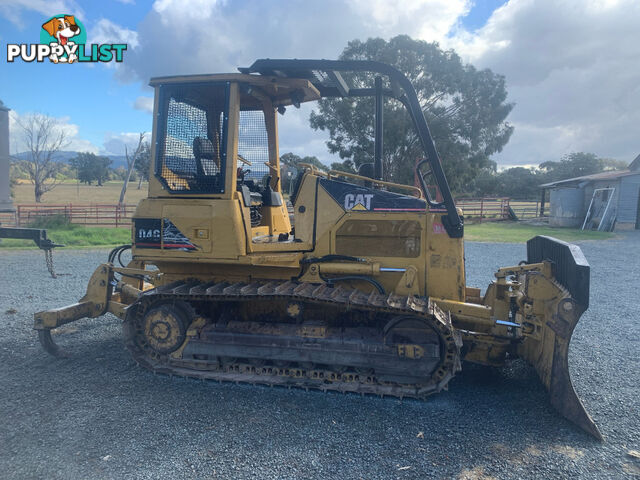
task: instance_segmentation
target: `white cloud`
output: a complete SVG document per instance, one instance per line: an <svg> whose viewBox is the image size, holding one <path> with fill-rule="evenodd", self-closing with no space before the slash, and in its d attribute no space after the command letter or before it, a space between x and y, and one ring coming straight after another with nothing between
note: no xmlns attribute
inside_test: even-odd
<svg viewBox="0 0 640 480"><path fill-rule="evenodd" d="M107 19L101 18L91 30L91 35L88 39L91 43L102 44L107 43L111 44L116 43L123 43L128 44L129 48L136 48L138 45L138 34L137 32L118 25Z"/></svg>
<svg viewBox="0 0 640 480"><path fill-rule="evenodd" d="M153 113L154 103L154 99L151 97L140 96L136 98L136 99L133 105L134 109L143 111L149 113Z"/></svg>
<svg viewBox="0 0 640 480"><path fill-rule="evenodd" d="M152 77L164 75L198 73L233 72L239 66L249 66L256 58L336 58L351 39L381 36L386 38L405 33L417 38L431 40L443 37L469 8L470 0L414 0L406 2L399 8L384 0L327 0L323 2L290 1L269 2L268 6L261 0L248 0L244 2L229 2L217 0L199 0L189 3L188 9L182 0L157 0L138 28L139 47L128 52L126 61L115 75L122 81L141 81L145 83ZM309 108L302 109L302 113L290 108L281 120L281 149L283 153L290 150L302 155L315 155L327 162L340 160L329 154L324 144L327 138L325 132L312 132L308 126ZM294 132L288 130L289 122L294 117L298 119Z"/></svg>
<svg viewBox="0 0 640 480"><path fill-rule="evenodd" d="M135 132L122 132L122 133L106 132L104 139L104 154L115 155L125 155L125 146L129 152L135 151L137 147L139 139L139 133ZM148 135L145 139L149 140Z"/></svg>
<svg viewBox="0 0 640 480"><path fill-rule="evenodd" d="M127 62L117 75L124 81L139 80L147 82L150 77L162 75L234 71L239 66L247 66L257 58L336 58L350 40L379 36L389 38L398 34L408 34L414 37L430 40L442 37L457 23L458 17L469 10L470 0L415 0L391 9L387 1L376 0L372 3L361 0L327 0L323 2L270 2L267 9L262 0L248 0L241 3L216 0L197 0L186 8L181 0L158 0L138 27L139 48L128 53Z"/></svg>
<svg viewBox="0 0 640 480"><path fill-rule="evenodd" d="M166 24L176 20L180 21L188 19L196 21L205 17L210 17L218 6L226 4L225 0L190 0L188 8L185 8L184 0L156 0L153 5L154 10L159 13L164 24Z"/></svg>
<svg viewBox="0 0 640 480"><path fill-rule="evenodd" d="M640 16L640 3L635 0L599 1L513 0L494 12L485 26L473 34L462 32L450 39L447 43L478 67L486 67L506 76L509 97L516 105L509 118L516 128L511 140L495 159L502 164L531 164L556 159L573 151L588 151L603 156L629 161L640 152L637 127L640 123L640 44L637 40L637 20Z"/></svg>
<svg viewBox="0 0 640 480"><path fill-rule="evenodd" d="M76 1L72 0L0 0L0 15L6 18L21 29L25 28L22 18L22 14L27 10L35 11L43 15L43 22L51 16L63 13L76 15L82 18L83 14L83 10L79 6Z"/></svg>
<svg viewBox="0 0 640 480"><path fill-rule="evenodd" d="M479 68L489 68L506 77L509 99L517 104L508 119L517 129L503 152L493 157L502 165L530 165L557 158L572 151L589 151L604 156L630 161L640 150L637 131L640 119L640 42L636 42L640 3L636 0L512 0L495 11L484 26L473 32L464 31L460 20L471 8L472 0L408 0L400 6L384 0L326 0L322 2L286 1L264 3L260 0L233 2L222 0L193 0L186 9L183 0L157 0L134 32L105 19L100 20L91 31L91 41L127 42L131 46L124 64L115 70L116 78L126 82L147 82L151 76L234 71L237 66L247 66L257 58L336 58L350 40L380 36L386 39L401 33L429 41L439 41L444 48L452 48ZM327 163L338 160L327 153L325 132L312 132L308 126L308 106L298 111L290 107L280 120L281 152L292 151L301 155L315 155ZM75 2L60 0L0 0L0 12L15 23L25 9L48 13L57 9L74 12ZM124 139L117 136L134 134L107 134L104 144L121 152ZM151 111L152 99L141 95L132 103L135 109Z"/></svg>
<svg viewBox="0 0 640 480"><path fill-rule="evenodd" d="M76 151L98 153L100 149L91 142L79 137L79 128L77 124L70 123L70 117L52 117L55 122L54 132L64 132L68 144L62 148L66 151ZM24 141L24 134L19 122L25 123L28 119L31 113L25 113L21 114L12 109L9 113L10 147L10 153L13 154L26 151L27 147Z"/></svg>
<svg viewBox="0 0 640 480"><path fill-rule="evenodd" d="M387 38L400 33L407 33L416 38L431 41L438 41L445 37L460 16L466 15L471 7L471 0L457 1L425 0L406 0L400 4L386 0L348 0L347 3L366 25L373 35Z"/></svg>

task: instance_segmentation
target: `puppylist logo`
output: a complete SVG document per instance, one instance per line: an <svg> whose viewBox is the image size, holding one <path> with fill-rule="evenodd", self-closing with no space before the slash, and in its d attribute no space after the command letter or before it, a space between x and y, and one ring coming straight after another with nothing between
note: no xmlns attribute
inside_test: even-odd
<svg viewBox="0 0 640 480"><path fill-rule="evenodd" d="M86 44L87 37L84 25L72 15L55 15L42 24L40 31L40 44L7 44L7 61L12 64L17 57L26 62L43 62L47 58L54 63L99 62L122 62L124 53L127 49L127 44Z"/></svg>

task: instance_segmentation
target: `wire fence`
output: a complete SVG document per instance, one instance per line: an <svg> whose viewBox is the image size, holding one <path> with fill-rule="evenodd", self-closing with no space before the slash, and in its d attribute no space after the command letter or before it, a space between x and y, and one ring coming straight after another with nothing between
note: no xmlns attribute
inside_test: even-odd
<svg viewBox="0 0 640 480"><path fill-rule="evenodd" d="M0 212L0 223L4 226L27 227L35 222L54 217L60 217L69 223L88 226L117 227L129 227L136 207L132 204L21 204L16 206L15 212ZM479 222L512 219L523 219L539 217L540 202L530 201L514 201L507 198L481 198L479 199L460 199L455 204L462 209L465 219ZM293 209L290 205L289 212L293 214Z"/></svg>
<svg viewBox="0 0 640 480"><path fill-rule="evenodd" d="M474 221L478 221L505 220L509 219L516 220L540 217L540 201L517 201L506 198L480 198L478 199L461 199L456 201L457 207L461 208L465 218Z"/></svg>
<svg viewBox="0 0 640 480"><path fill-rule="evenodd" d="M70 204L21 204L16 206L15 212L8 212L0 213L0 223L5 226L27 227L35 222L53 218L60 218L69 223L90 226L115 227L129 227L137 205L117 204Z"/></svg>

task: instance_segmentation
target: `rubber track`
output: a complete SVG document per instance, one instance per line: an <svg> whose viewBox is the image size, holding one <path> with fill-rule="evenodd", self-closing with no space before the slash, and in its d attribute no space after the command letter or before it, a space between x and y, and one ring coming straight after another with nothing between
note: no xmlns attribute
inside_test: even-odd
<svg viewBox="0 0 640 480"><path fill-rule="evenodd" d="M297 282L257 281L246 283L184 281L170 284L146 291L140 297L129 309L124 325L125 344L138 364L156 373L212 380L298 387L400 397L422 398L445 388L450 379L460 370L460 348L462 344L460 334L452 327L450 316L446 314L434 303L424 297L361 292L357 289ZM242 363L220 366L207 361L183 360L165 357L161 361L148 355L135 341L136 333L135 323L141 320L148 308L157 301L184 301L182 302L257 301L283 300L321 304L344 310L358 310L397 315L409 315L422 318L436 329L444 345L442 361L429 381L421 380L419 384L380 382L375 377L327 370L307 370L297 367L259 367Z"/></svg>

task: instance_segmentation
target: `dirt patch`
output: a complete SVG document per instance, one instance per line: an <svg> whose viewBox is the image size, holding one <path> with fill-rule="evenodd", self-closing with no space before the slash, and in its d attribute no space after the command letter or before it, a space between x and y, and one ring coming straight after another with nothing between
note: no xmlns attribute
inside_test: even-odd
<svg viewBox="0 0 640 480"><path fill-rule="evenodd" d="M496 477L486 474L483 467L479 466L472 469L463 469L457 478L460 480L497 480Z"/></svg>
<svg viewBox="0 0 640 480"><path fill-rule="evenodd" d="M553 451L573 460L576 460L582 457L584 454L582 451L567 445L555 445L551 447Z"/></svg>
<svg viewBox="0 0 640 480"><path fill-rule="evenodd" d="M624 472L629 474L631 475L640 476L640 468L638 465L630 463L624 463L622 467Z"/></svg>

